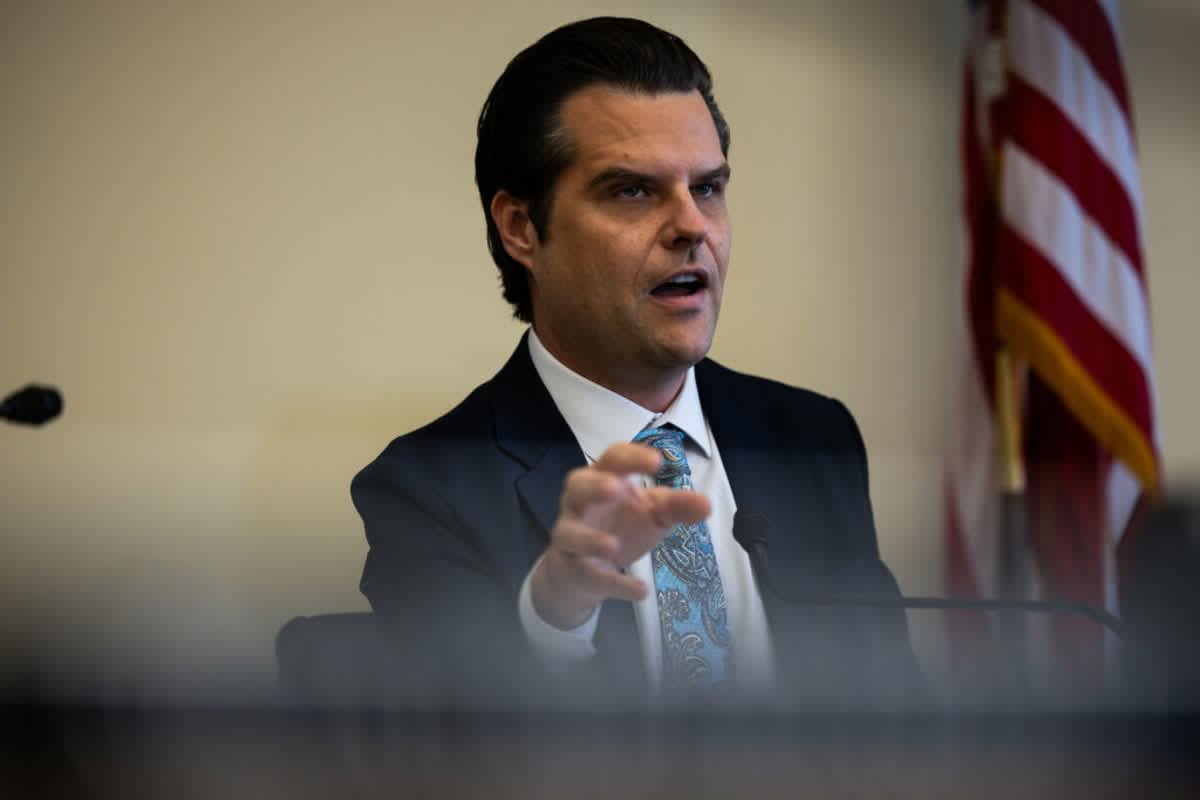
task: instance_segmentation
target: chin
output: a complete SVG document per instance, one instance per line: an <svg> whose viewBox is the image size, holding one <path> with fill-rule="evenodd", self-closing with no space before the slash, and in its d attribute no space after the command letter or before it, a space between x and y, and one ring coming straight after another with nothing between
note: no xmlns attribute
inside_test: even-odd
<svg viewBox="0 0 1200 800"><path fill-rule="evenodd" d="M691 367L705 358L711 346L712 336L707 334L706 336L660 343L663 365L674 368L681 367Z"/></svg>
<svg viewBox="0 0 1200 800"><path fill-rule="evenodd" d="M713 341L715 330L715 316L708 311L684 319L677 318L666 322L660 321L653 325L638 326L637 337L640 341L639 348L647 365L652 365L658 369L676 369L690 367L702 360L707 354Z"/></svg>

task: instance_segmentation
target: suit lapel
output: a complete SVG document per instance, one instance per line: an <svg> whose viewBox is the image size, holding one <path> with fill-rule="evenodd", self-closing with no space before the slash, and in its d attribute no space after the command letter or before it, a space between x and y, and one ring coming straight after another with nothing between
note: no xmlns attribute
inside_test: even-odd
<svg viewBox="0 0 1200 800"><path fill-rule="evenodd" d="M526 332L512 356L492 382L493 414L497 447L527 470L516 479L516 489L525 507L539 524L541 537L545 540L557 516L560 492L566 471L586 464L585 458L568 426L536 372L529 354Z"/></svg>
<svg viewBox="0 0 1200 800"><path fill-rule="evenodd" d="M783 499L772 484L772 461L775 447L767 416L757 407L747 405L745 397L738 397L723 368L706 359L696 366L697 389L706 418L713 433L738 510L753 511L770 519L781 519L786 508Z"/></svg>

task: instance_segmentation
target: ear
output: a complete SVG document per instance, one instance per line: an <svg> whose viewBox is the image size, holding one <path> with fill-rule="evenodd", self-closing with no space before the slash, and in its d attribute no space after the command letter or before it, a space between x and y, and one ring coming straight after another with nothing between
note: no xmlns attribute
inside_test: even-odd
<svg viewBox="0 0 1200 800"><path fill-rule="evenodd" d="M534 256L540 242L536 230L528 213L528 205L504 190L500 190L493 196L489 209L493 220L497 227L502 243L509 256L532 271Z"/></svg>

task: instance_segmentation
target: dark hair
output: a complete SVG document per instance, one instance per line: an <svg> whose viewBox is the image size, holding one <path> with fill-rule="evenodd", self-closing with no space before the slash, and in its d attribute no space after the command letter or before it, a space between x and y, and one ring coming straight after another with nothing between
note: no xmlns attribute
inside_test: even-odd
<svg viewBox="0 0 1200 800"><path fill-rule="evenodd" d="M553 187L573 155L559 116L563 104L573 93L595 84L606 84L626 91L652 94L699 91L707 105L718 134L723 154L728 154L730 136L728 126L713 97L711 76L706 66L681 38L638 19L600 17L568 24L549 33L514 57L492 88L480 112L475 160L475 177L486 220L489 250L501 274L504 296L514 307L514 317L526 322L532 322L532 303L525 267L507 254L489 208L496 191L504 190L527 203L531 221L540 239L545 237Z"/></svg>

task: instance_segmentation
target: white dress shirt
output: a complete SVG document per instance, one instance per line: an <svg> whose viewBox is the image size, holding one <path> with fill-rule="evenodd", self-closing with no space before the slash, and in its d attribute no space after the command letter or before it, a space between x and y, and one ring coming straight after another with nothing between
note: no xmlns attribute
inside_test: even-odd
<svg viewBox="0 0 1200 800"><path fill-rule="evenodd" d="M765 614L748 555L731 536L736 505L716 444L702 410L692 368L688 370L682 391L667 410L659 415L573 372L553 357L530 329L528 344L534 367L581 448L589 464L595 462L606 449L616 443L629 442L647 426L671 423L686 434L685 447L694 490L706 494L713 508L707 523L724 590L732 646L735 681L740 690L768 690L772 674L772 654ZM580 627L563 631L542 620L533 605L528 574L518 596L520 622L533 649L547 665L564 667L594 656L592 640L602 608ZM650 589L645 599L633 605L647 674L653 692L661 688L662 640L650 553L646 554L629 566L627 573L642 580Z"/></svg>

